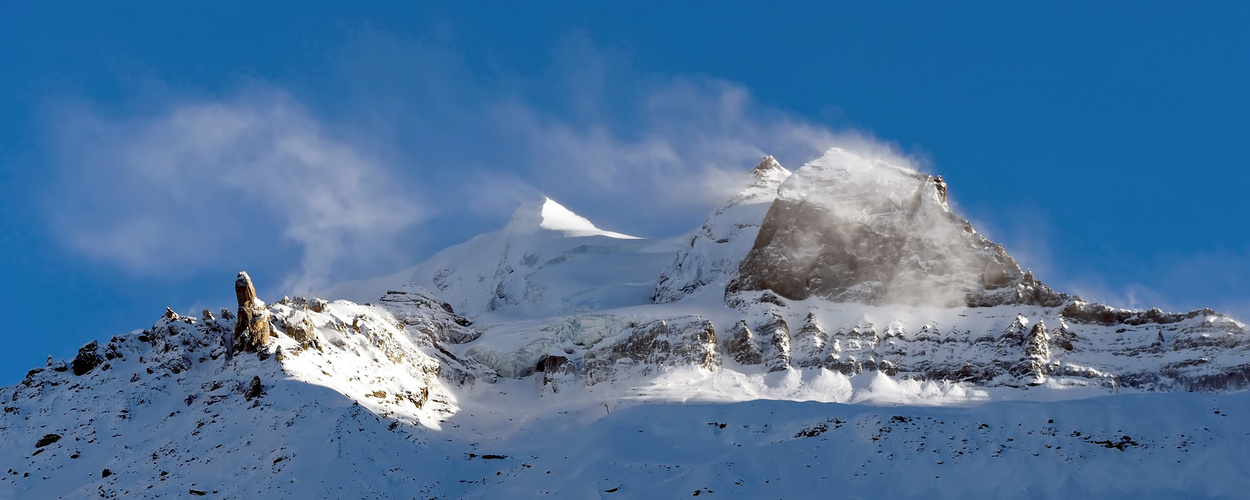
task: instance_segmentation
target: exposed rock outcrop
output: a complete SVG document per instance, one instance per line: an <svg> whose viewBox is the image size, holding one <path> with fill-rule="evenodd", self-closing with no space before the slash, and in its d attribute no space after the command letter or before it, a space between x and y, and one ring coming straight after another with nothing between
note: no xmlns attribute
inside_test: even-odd
<svg viewBox="0 0 1250 500"><path fill-rule="evenodd" d="M104 358L98 353L99 349L99 344L97 340L93 340L81 348L72 363L73 374L80 376L86 374L104 362Z"/></svg>
<svg viewBox="0 0 1250 500"><path fill-rule="evenodd" d="M380 304L393 314L406 328L413 328L429 336L438 342L457 344L469 342L479 337L482 333L470 327L471 321L455 313L451 305L440 299L430 291L411 283L399 289L389 291L380 300Z"/></svg>
<svg viewBox="0 0 1250 500"><path fill-rule="evenodd" d="M243 390L243 394L246 400L250 400L262 396L264 393L264 386L259 376L254 376Z"/></svg>
<svg viewBox="0 0 1250 500"><path fill-rule="evenodd" d="M725 336L724 343L725 354L733 361L741 365L758 365L764 362L763 354L755 335L747 324L745 320L740 320L732 325L728 330Z"/></svg>
<svg viewBox="0 0 1250 500"><path fill-rule="evenodd" d="M300 343L306 345L310 343L314 340L315 327L311 315L302 310L296 310L288 317L284 319L285 331L288 336Z"/></svg>
<svg viewBox="0 0 1250 500"><path fill-rule="evenodd" d="M256 292L250 276L245 272L240 272L236 278L235 287L238 304L237 318L231 345L234 351L256 352L268 345L272 334L270 322L270 313L264 302L257 298Z"/></svg>
<svg viewBox="0 0 1250 500"><path fill-rule="evenodd" d="M814 314L809 312L805 319L799 331L793 335L792 358L794 366L801 368L810 368L822 366L824 353L827 349L829 337L817 320Z"/></svg>
<svg viewBox="0 0 1250 500"><path fill-rule="evenodd" d="M646 376L666 369L678 367L697 367L710 370L719 367L720 361L715 330L711 322L698 316L687 316L672 319L652 321L626 329L613 339L607 339L600 345L586 353L583 358L582 379L589 385L636 376Z"/></svg>
<svg viewBox="0 0 1250 500"><path fill-rule="evenodd" d="M766 368L770 371L780 371L789 367L791 362L791 342L789 326L785 320L780 314L770 311L763 320L757 326L755 330L765 342L761 347Z"/></svg>
<svg viewBox="0 0 1250 500"><path fill-rule="evenodd" d="M967 221L950 212L946 199L947 187L945 181L908 169L834 149L796 171L782 183L777 196L764 218L754 245L739 267L739 278L729 285L729 291L771 290L791 300L814 296L837 302L938 306L942 307L1014 304L1059 305L1067 299L1027 276L1005 250L977 233Z"/></svg>

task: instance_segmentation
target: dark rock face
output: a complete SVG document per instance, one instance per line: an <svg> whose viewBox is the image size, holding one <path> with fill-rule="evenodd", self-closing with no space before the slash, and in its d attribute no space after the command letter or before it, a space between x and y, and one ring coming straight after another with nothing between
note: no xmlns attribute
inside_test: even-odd
<svg viewBox="0 0 1250 500"><path fill-rule="evenodd" d="M261 396L264 394L264 386L259 376L254 376L248 385L244 388L243 395L248 401Z"/></svg>
<svg viewBox="0 0 1250 500"><path fill-rule="evenodd" d="M814 296L837 302L942 306L1021 304L1058 305L1067 299L1027 276L1005 250L977 233L967 221L951 213L946 203L946 182L924 174L835 150L799 169L782 184L777 198L765 216L756 241L739 266L739 278L729 286L728 292L771 290L784 297L799 300Z"/></svg>
<svg viewBox="0 0 1250 500"><path fill-rule="evenodd" d="M265 307L265 303L257 298L254 286L247 272L239 272L235 284L238 307L237 321L232 339L232 345L235 350L250 352L257 352L267 346L272 335L269 310Z"/></svg>
<svg viewBox="0 0 1250 500"><path fill-rule="evenodd" d="M80 349L72 364L73 374L80 376L86 374L104 362L104 358L98 353L99 347L99 342L94 340L89 343Z"/></svg>
<svg viewBox="0 0 1250 500"><path fill-rule="evenodd" d="M587 385L610 381L635 375L648 375L670 367L693 366L709 369L719 366L720 361L715 330L711 322L698 316L688 316L664 320L656 320L632 327L621 333L613 340L607 340L602 344L584 355L581 376Z"/></svg>
<svg viewBox="0 0 1250 500"><path fill-rule="evenodd" d="M1077 323L1108 325L1122 324L1135 326L1149 323L1164 324L1171 324L1201 316L1217 314L1210 309L1203 309L1192 311L1188 313L1166 313L1160 309L1154 308L1144 311L1138 311L1118 309L1101 304L1075 301L1066 305L1063 310L1064 317Z"/></svg>
<svg viewBox="0 0 1250 500"><path fill-rule="evenodd" d="M822 356L829 341L829 336L819 324L814 314L809 312L805 319L802 327L793 337L792 358L794 366L801 368L812 368L822 366L823 361Z"/></svg>
<svg viewBox="0 0 1250 500"><path fill-rule="evenodd" d="M791 338L788 323L776 311L768 311L760 321L756 322L752 329L745 320L735 323L729 330L724 341L723 349L732 360L741 365L764 365L769 372L784 370L791 366Z"/></svg>
<svg viewBox="0 0 1250 500"><path fill-rule="evenodd" d="M553 392L559 392L562 382L571 381L575 380L577 375L575 364L566 356L552 355L544 358L540 361L536 367L536 371L543 373L543 386L552 388Z"/></svg>
<svg viewBox="0 0 1250 500"><path fill-rule="evenodd" d="M747 325L745 320L740 320L727 331L724 346L726 355L735 362L742 365L758 365L763 363L763 354L756 340L755 335Z"/></svg>
<svg viewBox="0 0 1250 500"><path fill-rule="evenodd" d="M41 437L36 443L36 448L41 448L57 442L63 437L60 434L50 433Z"/></svg>

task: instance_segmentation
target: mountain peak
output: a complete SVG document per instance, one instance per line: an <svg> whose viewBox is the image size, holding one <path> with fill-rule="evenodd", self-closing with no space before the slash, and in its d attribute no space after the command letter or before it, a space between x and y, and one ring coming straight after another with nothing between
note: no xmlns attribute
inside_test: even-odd
<svg viewBox="0 0 1250 500"><path fill-rule="evenodd" d="M774 172L783 172L788 175L789 171L782 166L772 155L767 155L752 169L752 173L758 177L764 176Z"/></svg>
<svg viewBox="0 0 1250 500"><path fill-rule="evenodd" d="M781 184L776 199L765 216L754 247L740 265L741 280L733 290L771 290L789 299L803 299L813 295L837 302L944 306L1035 303L1053 306L1067 298L1046 288L1038 295L1031 291L1045 286L1026 283L1018 263L1002 248L977 233L968 222L949 211L944 181L913 169L835 148L798 169Z"/></svg>
<svg viewBox="0 0 1250 500"><path fill-rule="evenodd" d="M772 156L768 154L750 171L755 180L753 186L758 185L762 186L766 185L774 187L779 184L786 178L790 176L791 172L785 168Z"/></svg>
<svg viewBox="0 0 1250 500"><path fill-rule="evenodd" d="M544 196L539 199L524 203L516 210L507 228L514 233L533 233L541 230L558 232L565 236L573 237L586 236L604 236L621 239L637 239L637 237L615 232L600 229L589 220L575 213L549 197Z"/></svg>

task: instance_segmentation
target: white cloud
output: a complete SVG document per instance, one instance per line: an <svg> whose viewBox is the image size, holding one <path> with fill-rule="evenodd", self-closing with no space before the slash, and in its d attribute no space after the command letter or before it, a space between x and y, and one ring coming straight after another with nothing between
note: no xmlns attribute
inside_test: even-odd
<svg viewBox="0 0 1250 500"><path fill-rule="evenodd" d="M667 77L635 73L619 55L594 49L587 40L574 36L562 43L578 48L559 50L552 70L533 86L563 89L566 106L537 106L524 93L493 106L491 117L501 136L511 140L531 183L563 199L612 206L629 230L645 234L657 224L674 220L697 224L710 208L726 200L741 187L745 172L765 155L773 155L791 170L835 146L917 168L924 167L922 159L901 154L898 147L858 130L834 130L757 102L744 86L712 77L679 75Z"/></svg>
<svg viewBox="0 0 1250 500"><path fill-rule="evenodd" d="M225 99L184 99L138 107L158 110L119 118L86 106L69 107L54 120L55 164L59 173L47 207L56 231L72 247L100 261L143 273L269 266L269 275L287 274L284 294L316 289L330 280L360 278L414 263L414 238L429 251L459 242L440 240L448 232L416 231L415 223L435 217L490 224L473 232L490 230L524 201L546 193L606 228L650 236L666 236L695 228L711 209L740 188L751 165L769 153L793 169L833 145L917 167L917 159L897 154L897 148L857 131L836 131L757 102L744 86L707 76L657 75L637 71L622 52L597 48L585 36L571 35L558 45L546 70L522 74L505 68L480 69L454 47L363 30L357 40L333 53L327 93L305 88L297 100L279 81L252 86ZM291 251L295 242L300 260L262 257Z"/></svg>
<svg viewBox="0 0 1250 500"><path fill-rule="evenodd" d="M296 292L324 285L335 263L348 253L373 254L380 240L420 220L423 212L380 160L331 136L305 109L281 91L252 89L228 100L184 102L168 105L153 115L118 119L79 106L66 111L55 138L58 179L47 205L56 231L72 246L90 256L140 273L159 273L212 265L234 265L279 250L283 239L300 246L299 269L290 270L283 289Z"/></svg>

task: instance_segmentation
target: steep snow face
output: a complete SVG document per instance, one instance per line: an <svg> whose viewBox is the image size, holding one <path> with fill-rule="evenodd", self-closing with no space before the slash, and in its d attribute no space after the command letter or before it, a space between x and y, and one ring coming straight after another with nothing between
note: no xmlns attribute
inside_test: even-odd
<svg viewBox="0 0 1250 500"><path fill-rule="evenodd" d="M595 228L593 224L549 199L519 207L510 223L500 231L485 234L441 252L410 271L407 281L429 288L451 304L455 311L470 317L486 314L525 318L547 317L649 303L660 270L676 250L676 240L647 240Z"/></svg>
<svg viewBox="0 0 1250 500"><path fill-rule="evenodd" d="M684 246L669 266L661 273L653 298L656 303L676 302L707 287L712 291L707 293L723 294L725 285L738 275L738 266L754 244L761 222L777 195L778 187L791 173L777 162L772 156L767 156L748 174L751 184L724 205L716 209L698 230L687 237L688 245Z"/></svg>
<svg viewBox="0 0 1250 500"><path fill-rule="evenodd" d="M551 199L545 197L541 200L524 204L515 212L510 226L515 234L544 230L558 232L567 237L602 236L619 239L640 239L633 236L599 229L589 220L578 215Z"/></svg>
<svg viewBox="0 0 1250 500"><path fill-rule="evenodd" d="M1004 249L978 234L967 221L951 213L946 202L946 183L941 179L835 148L800 168L780 186L778 196L765 217L754 246L740 265L740 279L730 290L771 290L787 298L800 299L815 296L838 302L915 305L949 307L1016 300L1014 287L1022 282L1026 275Z"/></svg>
<svg viewBox="0 0 1250 500"><path fill-rule="evenodd" d="M681 245L676 238L650 240L601 229L548 197L519 206L508 225L500 230L479 235L466 242L445 249L421 264L389 276L343 284L325 292L331 296L346 296L358 301L371 301L410 282L432 290L458 313L473 318L486 314L512 318L541 318L649 303L661 269Z"/></svg>

